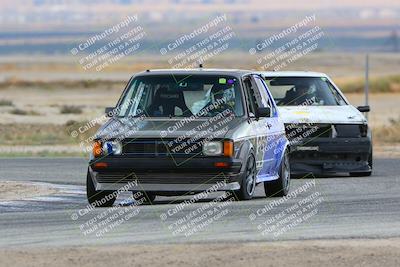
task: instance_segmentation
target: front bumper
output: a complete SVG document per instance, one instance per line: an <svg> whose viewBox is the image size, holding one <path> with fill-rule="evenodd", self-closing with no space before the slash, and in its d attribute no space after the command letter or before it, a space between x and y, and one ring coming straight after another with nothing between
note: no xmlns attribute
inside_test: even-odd
<svg viewBox="0 0 400 267"><path fill-rule="evenodd" d="M363 138L315 138L303 139L301 143L291 147L290 160L292 174L304 174L311 173L319 175L320 174L330 174L344 172L364 172L371 171L368 161L372 150L372 145L369 137Z"/></svg>
<svg viewBox="0 0 400 267"><path fill-rule="evenodd" d="M129 191L175 192L199 192L207 190L214 186L215 191L235 190L240 189L241 166L241 162L235 159L218 157L214 158L193 158L189 159L175 158L138 158L114 157L116 156L90 160L89 166L89 171L95 186L96 190L117 190L129 184ZM229 166L221 168L213 166L217 162L224 162ZM97 167L101 162L103 167ZM104 167L105 163L107 167Z"/></svg>

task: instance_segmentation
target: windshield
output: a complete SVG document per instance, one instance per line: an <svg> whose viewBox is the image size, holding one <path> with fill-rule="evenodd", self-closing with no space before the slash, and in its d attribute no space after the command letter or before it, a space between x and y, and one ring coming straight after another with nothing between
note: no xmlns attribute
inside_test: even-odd
<svg viewBox="0 0 400 267"><path fill-rule="evenodd" d="M187 117L191 116L208 117L214 116L222 112L226 112L230 113L234 116L243 116L243 108L241 98L239 81L235 77L215 75L169 75L157 75L141 76L134 78L131 82L130 86L124 95L118 109L118 116L123 117L130 116L167 117Z"/></svg>
<svg viewBox="0 0 400 267"><path fill-rule="evenodd" d="M345 101L329 81L327 78L321 77L266 77L265 80L278 106L289 106L306 105L325 106L346 105Z"/></svg>

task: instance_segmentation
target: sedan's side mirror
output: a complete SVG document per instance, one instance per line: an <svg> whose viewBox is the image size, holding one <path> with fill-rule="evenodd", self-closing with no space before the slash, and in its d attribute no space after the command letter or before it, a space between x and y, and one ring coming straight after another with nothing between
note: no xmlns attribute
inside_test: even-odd
<svg viewBox="0 0 400 267"><path fill-rule="evenodd" d="M270 107L259 107L257 108L257 112L256 116L259 117L270 117L271 113L271 111Z"/></svg>
<svg viewBox="0 0 400 267"><path fill-rule="evenodd" d="M368 105L366 106L358 106L357 109L361 112L370 112L370 106Z"/></svg>
<svg viewBox="0 0 400 267"><path fill-rule="evenodd" d="M113 117L114 113L114 107L106 107L105 109L105 113L107 117Z"/></svg>

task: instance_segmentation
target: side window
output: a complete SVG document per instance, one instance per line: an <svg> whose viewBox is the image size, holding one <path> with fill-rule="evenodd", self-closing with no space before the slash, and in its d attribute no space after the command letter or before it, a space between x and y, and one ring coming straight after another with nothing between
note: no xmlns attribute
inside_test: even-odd
<svg viewBox="0 0 400 267"><path fill-rule="evenodd" d="M249 108L250 114L251 112L254 116L257 106L254 94L253 92L254 92L251 80L249 79L251 78L246 78L244 81L245 88L247 97L246 99L247 105Z"/></svg>
<svg viewBox="0 0 400 267"><path fill-rule="evenodd" d="M255 77L255 80L258 90L256 90L256 92L258 95L259 100L261 105L261 107L271 107L271 104L269 98L266 94L265 90L266 90L260 79Z"/></svg>
<svg viewBox="0 0 400 267"><path fill-rule="evenodd" d="M269 95L266 90L267 90L266 86L260 78L256 77L255 78L255 79L257 86L259 90L258 90L263 103L263 107L270 107L271 109L271 114L275 114L275 108Z"/></svg>

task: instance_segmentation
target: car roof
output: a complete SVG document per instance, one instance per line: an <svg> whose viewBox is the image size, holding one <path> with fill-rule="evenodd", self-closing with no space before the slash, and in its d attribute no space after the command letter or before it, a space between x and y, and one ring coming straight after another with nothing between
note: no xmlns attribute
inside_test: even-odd
<svg viewBox="0 0 400 267"><path fill-rule="evenodd" d="M317 72L301 71L261 71L263 72L259 72L262 76L269 77L329 77L324 73Z"/></svg>
<svg viewBox="0 0 400 267"><path fill-rule="evenodd" d="M222 75L241 76L254 73L254 74L258 74L259 73L255 71L236 69L213 69L200 68L196 69L152 69L137 73L136 75L144 76L151 75L196 75L203 74L208 75L206 74L213 75Z"/></svg>

